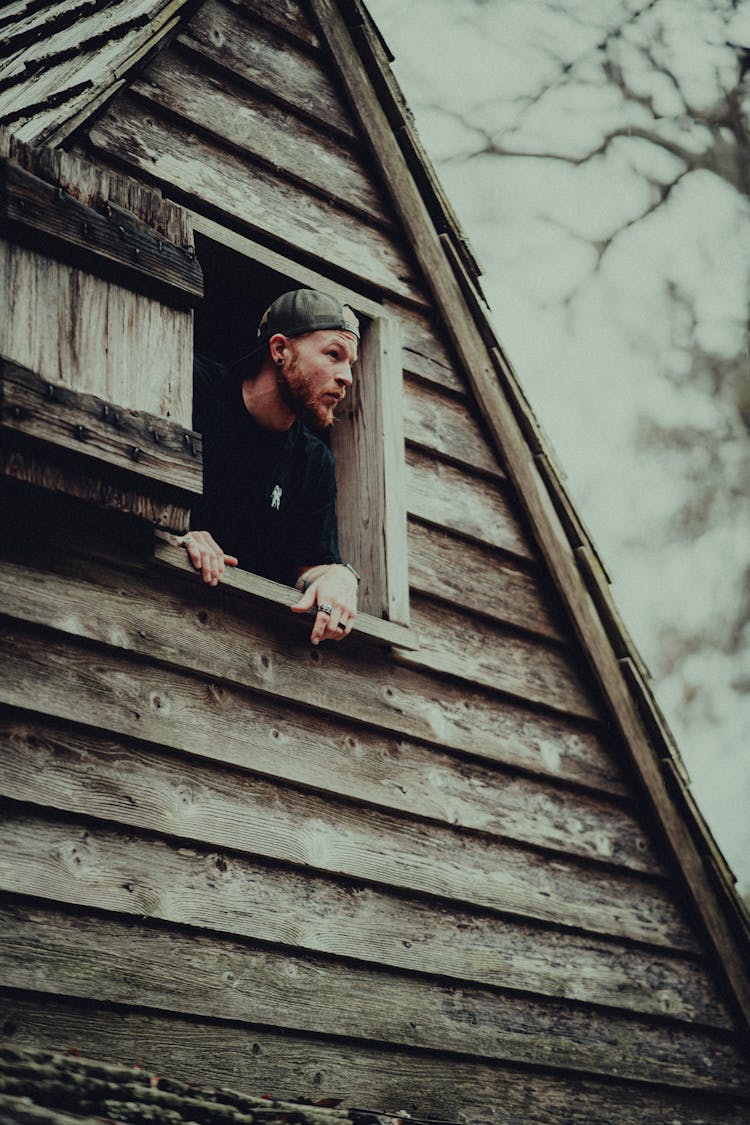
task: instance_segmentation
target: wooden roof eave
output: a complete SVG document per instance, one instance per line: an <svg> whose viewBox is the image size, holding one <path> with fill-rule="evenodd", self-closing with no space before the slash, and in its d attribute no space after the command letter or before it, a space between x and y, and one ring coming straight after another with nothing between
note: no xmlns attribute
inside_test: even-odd
<svg viewBox="0 0 750 1125"><path fill-rule="evenodd" d="M136 26L119 40L114 51L98 50L92 54L92 60L101 59L101 71L83 81L65 86L58 83L54 91L40 100L16 109L6 121L11 130L27 143L59 145L81 125L87 121L119 92L136 69L141 67L176 34L205 0L166 0L144 26ZM81 57L86 58L86 42L81 45L73 70L79 68ZM50 42L50 66L54 63L54 42ZM0 100L0 122L3 117ZM76 76L72 69L71 79Z"/></svg>
<svg viewBox="0 0 750 1125"><path fill-rule="evenodd" d="M734 887L734 880L692 796L674 741L659 711L642 662L614 606L605 571L563 485L552 452L521 391L513 369L495 335L477 284L477 266L419 142L390 68L386 51L361 0L308 0L323 39L327 44L355 115L376 160L491 435L525 509L538 544L633 763L652 810L677 863L697 915L718 958L745 1036L750 1036L750 919Z"/></svg>

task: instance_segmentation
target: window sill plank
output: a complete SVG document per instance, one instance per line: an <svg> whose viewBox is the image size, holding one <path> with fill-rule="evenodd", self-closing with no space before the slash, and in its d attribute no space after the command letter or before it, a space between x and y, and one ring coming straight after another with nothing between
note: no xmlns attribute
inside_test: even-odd
<svg viewBox="0 0 750 1125"><path fill-rule="evenodd" d="M222 580L222 587L242 598L247 598L288 608L300 601L300 595L297 590L245 571L228 568ZM362 638L366 638L374 643L414 651L419 648L415 632L404 626L363 613L358 613L352 631ZM176 572L183 577L195 579L196 573L183 548L177 545L177 537L156 530L155 534L154 561L159 565Z"/></svg>

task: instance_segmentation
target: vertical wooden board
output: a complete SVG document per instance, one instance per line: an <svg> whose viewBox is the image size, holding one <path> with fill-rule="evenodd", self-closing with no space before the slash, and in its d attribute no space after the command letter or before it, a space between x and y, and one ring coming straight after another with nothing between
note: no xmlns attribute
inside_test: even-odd
<svg viewBox="0 0 750 1125"><path fill-rule="evenodd" d="M339 488L338 511L342 557L353 562L362 575L360 590L360 607L363 611L408 625L408 584L406 558L406 523L403 472L404 449L401 416L400 370L397 326L393 320L377 318L363 331L355 379L349 394L348 425L332 432L332 448L335 453Z"/></svg>
<svg viewBox="0 0 750 1125"><path fill-rule="evenodd" d="M54 382L62 382L76 390L91 393L123 407L147 411L190 427L192 408L192 313L174 309L35 252L0 239L0 286L10 306L0 320L0 353Z"/></svg>

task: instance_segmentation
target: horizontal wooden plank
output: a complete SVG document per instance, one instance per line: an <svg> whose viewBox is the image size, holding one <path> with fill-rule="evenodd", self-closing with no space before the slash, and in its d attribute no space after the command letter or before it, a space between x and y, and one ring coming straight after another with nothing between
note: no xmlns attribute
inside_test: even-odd
<svg viewBox="0 0 750 1125"><path fill-rule="evenodd" d="M420 639L419 650L398 656L411 665L436 669L473 683L482 684L561 711L591 719L603 717L593 686L586 682L570 651L541 640L527 638L485 619L480 619L428 598L413 593L411 601L411 622Z"/></svg>
<svg viewBox="0 0 750 1125"><path fill-rule="evenodd" d="M439 454L457 464L481 471L494 478L503 479L504 475L494 452L487 441L479 421L474 417L468 404L421 384L414 379L405 378L403 404L405 437L414 445Z"/></svg>
<svg viewBox="0 0 750 1125"><path fill-rule="evenodd" d="M585 858L598 859L633 870L664 873L639 822L628 809L584 795L560 792L543 783L489 770L474 763L461 766L451 758L406 742L385 744L372 732L349 727L329 733L330 754L319 752L316 716L309 716L310 726L298 736L311 763L307 770L300 768L286 738L272 725L279 716L265 709L257 710L250 699L244 708L245 752L240 756L227 740L235 737L231 713L228 724L221 720L222 737L216 740L212 729L204 742L184 738L176 730L168 742L173 749L183 749L208 762L232 763L279 780L313 785L319 790L362 801L380 808L484 832L508 841L524 842ZM102 759L104 772L129 761L134 747L89 728L71 729L30 714L0 710L0 743L8 747L17 759L1 789L7 795L61 808L70 807L50 789L52 782L46 779L37 785L36 766L50 778L61 768L60 795L70 785L78 786L77 772ZM98 710L89 711L79 691L71 690L74 705L100 730ZM177 766L169 756L162 767L169 774L192 769L180 758ZM103 728L120 735L117 719L106 717L106 707L100 707ZM324 822L337 817L335 805L320 817ZM274 745L276 766L266 750L269 741ZM209 775L205 800L209 800L214 782ZM87 812L85 794L74 807ZM147 750L145 774L150 771L152 750ZM371 755L380 759L377 765L369 765ZM415 832L427 834L427 829L417 825ZM181 830L189 835L190 819ZM264 725L273 732L264 738ZM347 807L342 821L351 819ZM126 778L133 773L125 764Z"/></svg>
<svg viewBox="0 0 750 1125"><path fill-rule="evenodd" d="M462 988L418 978L317 959L305 958L182 932L12 905L2 909L0 935L0 985L85 999L259 1025L268 1023L271 1012L275 1028L454 1053L480 1059L491 1059L698 1088L750 1090L750 1077L739 1050L708 1032L681 1032L672 1027L557 1001L546 1002L502 992ZM188 981L179 970L186 963L191 967Z"/></svg>
<svg viewBox="0 0 750 1125"><path fill-rule="evenodd" d="M93 663L88 652L46 637L25 636L7 628L0 664L6 678L1 694L5 704L36 708L42 714L68 722L85 715L87 722L103 731L166 745L203 759L225 763L392 810L453 824L583 857L606 859L629 867L649 862L641 832L626 808L551 787L546 781L513 776L415 743L254 696L191 677L114 653L98 652ZM219 726L222 733L218 741L212 732Z"/></svg>
<svg viewBox="0 0 750 1125"><path fill-rule="evenodd" d="M257 94L232 82L230 72L207 72L205 65L186 51L160 53L145 75L131 84L130 89L157 105L178 114L184 122L195 124L223 145L263 163L277 172L316 191L339 205L379 224L395 227L389 204L352 146L323 135L312 126Z"/></svg>
<svg viewBox="0 0 750 1125"><path fill-rule="evenodd" d="M160 679L183 705L189 705L190 687L183 687L179 675L168 672L170 664L224 681L215 697L234 701L233 684L252 688L285 706L302 702L320 712L317 737L327 721L365 721L372 728L547 775L573 781L607 792L626 793L621 770L595 730L549 713L543 715L456 682L436 683L434 678L406 668L394 668L352 648L345 655L328 648L311 660L306 638L290 638L277 612L272 628L261 611L248 616L229 611L226 600L200 583L156 584L147 576L126 582L109 593L99 585L61 585L37 573L38 558L25 551L22 565L7 571L7 584L0 581L4 611L9 618L46 625L64 636L48 639L49 660L56 664L56 677L68 678L65 636L98 640L107 646L115 639L116 649L98 652L102 675L96 689L117 701L118 648L159 661L151 676L158 697ZM139 722L153 710L146 693L137 709ZM308 724L292 721L289 728L291 745ZM9 702L18 701L16 683L9 679L4 686ZM173 639L184 632L184 653L174 650ZM15 585L20 578L32 578L30 589ZM141 595L151 587L158 604ZM55 693L55 707L64 706L64 696ZM106 679L115 676L108 691ZM16 666L25 667L22 655Z"/></svg>
<svg viewBox="0 0 750 1125"><path fill-rule="evenodd" d="M125 473L136 488L148 489L151 484L176 495L187 506L202 495L202 443L200 435L161 417L125 408L94 395L77 391L58 383L51 383L39 375L0 356L0 429L31 441L35 449L68 453L86 462L89 472L102 471L103 465Z"/></svg>
<svg viewBox="0 0 750 1125"><path fill-rule="evenodd" d="M286 703L303 703L322 713L475 755L557 776L578 776L586 784L609 788L619 783L619 770L608 760L596 732L549 713L541 715L473 686L394 665L391 659L350 637L345 644L312 649L294 620L287 625L277 610L271 617L259 608L247 613L220 589L207 588L196 575L195 582L168 582L165 576L142 571L133 574L87 562L87 580L79 578L79 563L28 544L19 549L13 562L0 563L0 594L7 617L49 627L67 635L90 639L238 686L248 687Z"/></svg>
<svg viewBox="0 0 750 1125"><path fill-rule="evenodd" d="M198 49L207 57L221 65L324 128L353 139L358 136L343 98L336 88L322 59L308 51L297 50L288 38L248 17L246 13L215 0L208 0L200 9L179 40Z"/></svg>
<svg viewBox="0 0 750 1125"><path fill-rule="evenodd" d="M711 983L699 965L666 953L507 919L410 894L406 896L371 886L220 852L181 845L92 823L82 825L7 805L1 826L0 888L7 893L29 895L55 903L145 918L281 945L286 948L349 958L354 961L546 996L610 1004L615 1008L721 1026L724 1016Z"/></svg>
<svg viewBox="0 0 750 1125"><path fill-rule="evenodd" d="M423 300L415 284L415 275L403 251L392 236L331 205L311 193L181 127L154 112L145 112L142 102L121 95L93 125L88 136L96 149L158 180L167 194L200 210L209 207L228 217L231 224L272 238L289 249L294 256L305 255L348 274L369 287L378 287L412 301Z"/></svg>
<svg viewBox="0 0 750 1125"><path fill-rule="evenodd" d="M156 496L153 484L147 489L129 486L129 482L104 479L104 474L94 466L87 471L64 460L54 459L49 450L38 453L13 447L17 443L5 440L0 446L0 480L17 488L30 504L36 506L46 495L66 502L70 497L77 501L84 500L87 507L94 506L141 520L151 528L156 527L183 534L189 526L190 510L177 501Z"/></svg>
<svg viewBox="0 0 750 1125"><path fill-rule="evenodd" d="M655 917L666 896L661 886L641 886L606 871L579 870L561 855L554 858L554 893L544 873L545 860L514 846L421 821L403 819L369 808L365 817L360 808L247 775L230 773L108 739L55 737L2 726L2 743L15 751L0 784L0 795L61 811L69 811L235 851L398 888L429 892L449 899L606 933L632 936L644 923L638 916L638 900L642 899L641 915L653 915L646 925L662 927Z"/></svg>
<svg viewBox="0 0 750 1125"><path fill-rule="evenodd" d="M409 513L429 522L460 533L470 539L502 549L521 558L535 560L536 552L531 540L520 523L519 513L506 489L493 482L467 473L444 461L407 446L406 454L407 474L407 506Z"/></svg>
<svg viewBox="0 0 750 1125"><path fill-rule="evenodd" d="M319 48L320 41L311 24L308 13L300 0L227 0L235 7L273 25L287 37L292 36L311 48Z"/></svg>
<svg viewBox="0 0 750 1125"><path fill-rule="evenodd" d="M299 592L289 587L239 569L228 569L222 581L223 590L233 592L237 597L288 608L298 603L301 596ZM416 632L396 623L364 613L357 613L353 629L359 639L366 639L381 645L392 645L411 650L420 647ZM157 534L154 549L154 561L174 574L195 582L195 569L187 557L185 550L177 545L180 537ZM309 622L298 619L301 628L309 628Z"/></svg>
<svg viewBox="0 0 750 1125"><path fill-rule="evenodd" d="M447 532L412 519L408 526L409 581L414 591L535 634L557 641L570 641L573 636L572 630L567 628L541 578L514 565L504 556L489 548L463 540Z"/></svg>
<svg viewBox="0 0 750 1125"><path fill-rule="evenodd" d="M467 401L466 387L455 370L431 358L404 346L403 351L403 363L404 371L413 377L453 393L458 401Z"/></svg>
<svg viewBox="0 0 750 1125"><path fill-rule="evenodd" d="M68 263L175 306L187 308L195 306L203 297L203 282L201 270L192 247L176 246L131 213L109 202L97 209L88 206L58 186L40 179L8 159L0 162L0 228L6 236Z"/></svg>
<svg viewBox="0 0 750 1125"><path fill-rule="evenodd" d="M136 1064L161 1076L257 1095L262 1090L287 1099L334 1097L345 1105L366 1105L423 1116L439 1113L442 1119L460 1120L465 1125L487 1125L502 1107L503 1120L549 1125L570 1125L574 1121L611 1125L739 1125L747 1125L747 1101L713 1090L702 1095L699 1090L663 1089L639 1082L608 1081L430 1055L417 1051L404 1052L373 1045L353 1045L319 1036L291 1036L255 1028L244 1031L218 1023L118 1009L116 1018L93 1003L4 995L5 1039L14 1045L53 1049L72 1047L81 1055L118 1064Z"/></svg>
<svg viewBox="0 0 750 1125"><path fill-rule="evenodd" d="M419 309L386 301L386 307L399 319L404 347L414 357L419 357L436 367L444 369L442 374L435 374L432 378L425 374L429 381L437 382L463 396L468 392L468 385L457 365L454 353L447 343L447 337L434 305ZM421 371L415 370L414 374L422 375Z"/></svg>

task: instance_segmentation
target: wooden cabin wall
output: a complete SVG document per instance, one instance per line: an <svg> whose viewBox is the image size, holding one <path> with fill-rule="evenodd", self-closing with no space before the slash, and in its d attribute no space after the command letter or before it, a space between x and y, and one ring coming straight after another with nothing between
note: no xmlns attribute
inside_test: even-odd
<svg viewBox="0 0 750 1125"><path fill-rule="evenodd" d="M398 655L353 636L344 644L310 648L305 623L156 567L138 530L59 505L37 505L32 522L24 494L8 500L11 532L0 539L0 587L5 617L1 727L5 754L0 880L7 895L0 956L5 1035L16 1044L73 1049L97 1058L139 1062L165 1075L287 1097L322 1097L466 1122L739 1124L747 1120L748 1070L704 947L683 906L670 864L643 809L514 497L435 324L430 304L302 6L291 0L209 0L183 35L90 128L80 151L164 189L167 195L384 300L403 327L412 624L422 638L420 652Z"/></svg>

